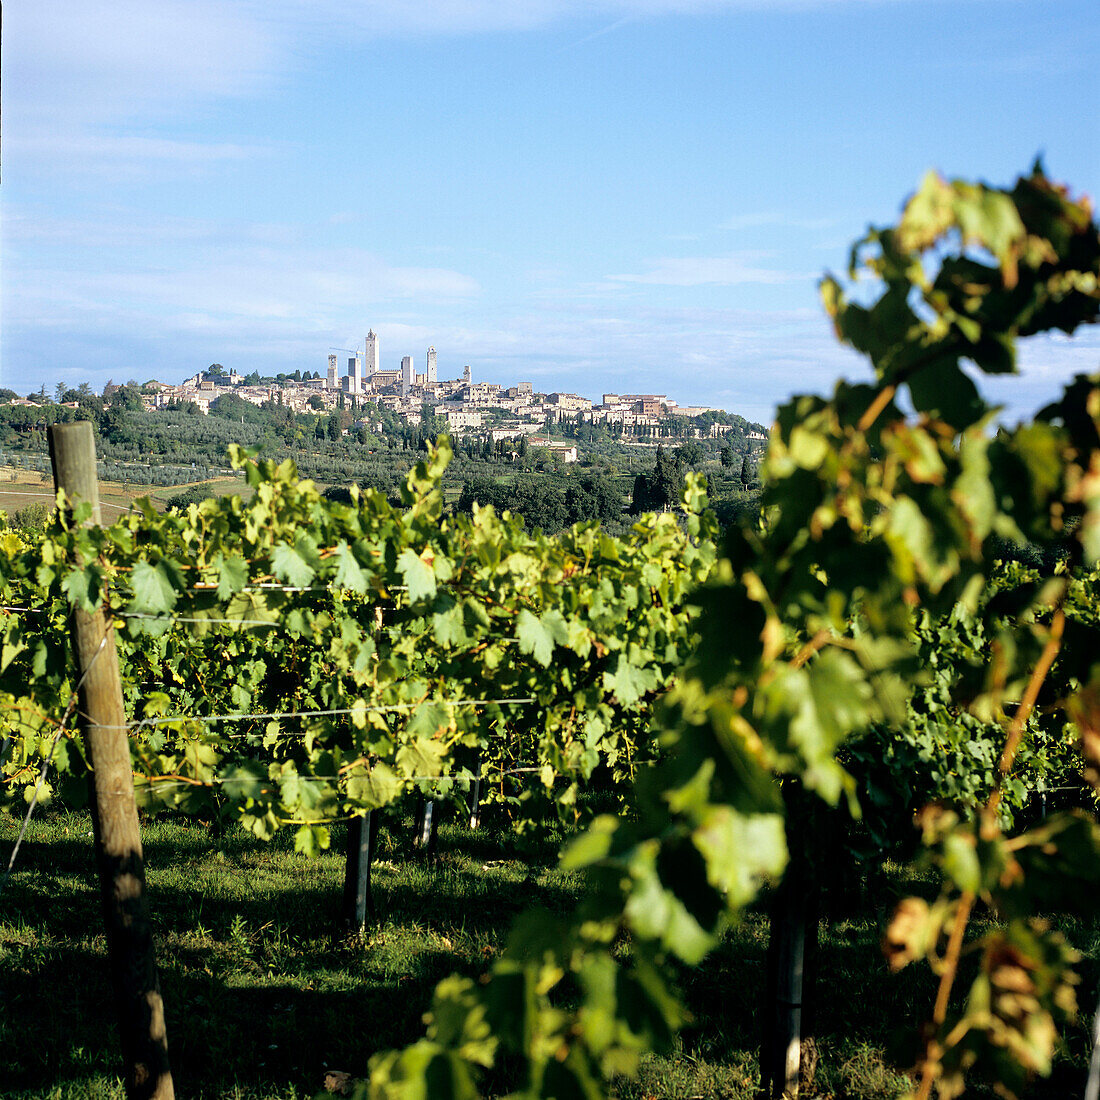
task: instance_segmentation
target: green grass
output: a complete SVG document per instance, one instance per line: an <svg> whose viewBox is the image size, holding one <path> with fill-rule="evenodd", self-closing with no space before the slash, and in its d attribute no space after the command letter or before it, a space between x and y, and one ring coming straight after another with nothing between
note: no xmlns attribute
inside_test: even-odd
<svg viewBox="0 0 1100 1100"><path fill-rule="evenodd" d="M584 883L554 865L561 833L522 845L508 832L442 825L437 862L428 865L410 846L411 822L390 813L382 831L373 884L378 921L361 940L335 937L343 875L342 834L318 862L290 851L289 836L267 845L235 829L221 835L207 826L175 820L144 823L148 881L177 1096L192 1098L233 1097L242 1100L298 1100L318 1093L328 1068L362 1075L372 1053L417 1039L435 982L452 971L481 974L501 949L514 915L532 903L560 910L572 906ZM122 1098L88 817L53 808L34 820L0 907L0 1092L6 1098L85 1100ZM889 975L878 949L881 926L895 895L925 885L894 869L874 901L834 902L823 930L805 1096L871 1100L898 1097L908 1084L885 1055L893 1029L911 1036L933 1000L933 981L925 969ZM683 970L682 983L693 1018L670 1055L645 1059L639 1078L616 1086L622 1099L718 1097L752 1100L758 1080L756 1053L768 923L762 908L748 912L701 968ZM1052 1081L1035 1085L1034 1097L1080 1095L1086 1046L1082 1030L1074 1033ZM1069 928L1071 939L1095 958L1100 942L1096 925ZM1092 1006L1096 984L1095 966L1085 971L1083 1004ZM17 819L0 810L0 836L14 837Z"/></svg>

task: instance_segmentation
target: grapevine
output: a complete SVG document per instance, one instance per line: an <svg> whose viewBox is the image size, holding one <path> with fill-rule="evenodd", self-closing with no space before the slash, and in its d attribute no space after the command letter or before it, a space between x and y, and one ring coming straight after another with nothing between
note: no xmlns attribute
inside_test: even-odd
<svg viewBox="0 0 1100 1100"><path fill-rule="evenodd" d="M529 765L564 812L598 766L625 783L648 750L626 733L626 715L644 715L691 646L685 595L705 578L715 556L702 490L696 482L684 525L672 514L644 516L626 539L614 539L589 523L553 539L526 531L519 520L481 508L471 517L443 518L439 481L450 454L445 440L409 474L401 508L368 489L344 504L327 500L288 463L257 462L238 448L231 457L256 490L248 506L235 497L192 505L182 514L158 515L148 504L106 529L80 527L80 511L30 546L10 534L4 561L6 603L39 606L7 615L0 689L17 743L5 774L10 796L33 781L49 721L72 682L63 626L68 604L91 608L105 595L119 626L124 693L135 720L131 737L140 800L145 806L230 815L263 838L292 823L300 850L315 852L329 845L328 821L385 806L410 786L441 796L461 791L475 775ZM52 767L69 799L80 799L84 756L78 735L68 736Z"/></svg>

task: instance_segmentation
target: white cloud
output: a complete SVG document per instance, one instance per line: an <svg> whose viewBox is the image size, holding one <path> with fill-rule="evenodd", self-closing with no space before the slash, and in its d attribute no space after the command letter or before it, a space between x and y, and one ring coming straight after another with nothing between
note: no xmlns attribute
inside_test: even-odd
<svg viewBox="0 0 1100 1100"><path fill-rule="evenodd" d="M747 253L736 256L714 257L688 257L668 258L652 261L654 266L645 273L609 275L608 279L614 282L668 286L692 287L705 285L774 284L803 281L811 277L801 273L787 272L755 265L754 261L764 257L764 253Z"/></svg>
<svg viewBox="0 0 1100 1100"><path fill-rule="evenodd" d="M296 71L317 60L333 41L343 44L399 37L432 37L523 32L576 23L582 31L611 20L593 33L597 36L633 19L703 15L730 11L780 7L796 10L852 4L897 3L907 0L154 0L38 0L15 6L7 13L2 44L5 76L7 148L50 159L53 166L78 170L87 163L99 171L121 155L113 169L124 176L140 158L146 165L187 163L191 166L263 152L247 144L214 144L119 133L137 127L184 125L226 98L257 96L274 89Z"/></svg>
<svg viewBox="0 0 1100 1100"><path fill-rule="evenodd" d="M287 40L246 5L206 0L115 0L97 3L86 0L37 0L6 13L4 43L7 96L30 114L30 122L54 127L75 122L94 123L174 111L193 99L248 93L270 80L286 61Z"/></svg>
<svg viewBox="0 0 1100 1100"><path fill-rule="evenodd" d="M273 149L264 146L226 142L207 142L128 135L115 135L92 131L80 132L21 132L6 141L8 155L29 163L47 161L51 164L50 175L55 178L63 173L82 175L92 172L115 179L144 177L165 168L178 177L179 172L197 172L229 162L249 160L270 155Z"/></svg>
<svg viewBox="0 0 1100 1100"><path fill-rule="evenodd" d="M88 219L39 219L18 208L10 213L5 229L10 257L19 271L18 280L9 277L14 265L9 263L4 297L8 332L38 331L44 334L83 331L116 332L121 340L132 340L137 332L152 342L176 324L185 332L198 328L258 340L273 337L272 326L314 333L348 316L375 316L424 301L441 307L477 298L481 287L471 275L445 267L396 264L362 247L323 248L303 242L303 231L276 224L143 216L107 207Z"/></svg>
<svg viewBox="0 0 1100 1100"><path fill-rule="evenodd" d="M475 296L480 287L469 275L447 269L394 266L362 250L273 249L223 248L202 263L191 258L187 266L108 271L72 270L61 280L57 271L45 268L23 270L20 281L7 289L13 317L29 317L36 328L87 324L86 310L102 318L119 316L119 302L127 302L126 313L146 314L146 329L159 314L199 314L231 323L297 319L305 328L323 324L323 319L356 307L366 314L386 303L408 299L450 300Z"/></svg>
<svg viewBox="0 0 1100 1100"><path fill-rule="evenodd" d="M155 0L36 0L8 11L3 45L7 95L19 108L32 110L31 123L46 128L79 121L91 123L182 114L193 101L252 94L279 81L304 55L320 53L331 40L368 40L399 36L445 36L527 31L562 24L612 20L612 25L635 18L705 15L737 10L826 8L854 4L898 3L906 0Z"/></svg>

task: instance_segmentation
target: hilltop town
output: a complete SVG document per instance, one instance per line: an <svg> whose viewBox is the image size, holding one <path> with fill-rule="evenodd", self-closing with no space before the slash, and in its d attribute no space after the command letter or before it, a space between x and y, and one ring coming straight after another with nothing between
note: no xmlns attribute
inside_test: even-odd
<svg viewBox="0 0 1100 1100"><path fill-rule="evenodd" d="M724 418L723 411L703 406L683 406L661 394L603 394L600 402L567 392L538 393L530 381L508 386L473 381L470 365L464 366L461 378L439 380L436 347L427 347L422 371L416 371L412 355L403 356L398 369L381 369L380 337L372 330L366 335L362 355L357 349L342 360L330 352L325 374L306 372L266 379L225 369L216 364L175 386L154 382L143 387L143 399L149 409L176 407L183 402L193 402L205 414L219 398L231 393L255 405L274 401L297 412L312 413L347 407L369 422L371 409L384 409L415 427L426 413L443 420L452 436L473 432L497 441L535 434L547 425L565 421L617 426L624 436L651 435L670 416L693 418L710 412ZM718 437L729 427L716 419L697 432Z"/></svg>

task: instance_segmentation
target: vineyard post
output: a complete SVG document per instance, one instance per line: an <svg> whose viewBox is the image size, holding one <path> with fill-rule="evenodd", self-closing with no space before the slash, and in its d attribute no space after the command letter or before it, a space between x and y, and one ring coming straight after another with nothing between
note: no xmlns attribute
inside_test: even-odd
<svg viewBox="0 0 1100 1100"><path fill-rule="evenodd" d="M173 1100L174 1090L168 1058L165 1022L145 890L143 855L134 793L132 767L113 626L100 605L92 614L76 606L71 615L72 640L80 678L78 691L82 729L90 764L91 805L95 848L105 920L110 969L118 1010L127 1095L133 1100ZM55 484L70 500L92 504L91 525L100 523L94 439L90 421L51 426L49 436Z"/></svg>
<svg viewBox="0 0 1100 1100"><path fill-rule="evenodd" d="M478 829L480 825L482 776L482 757L479 751L475 756L475 767L476 777L472 782L470 799L469 828L473 830Z"/></svg>
<svg viewBox="0 0 1100 1100"><path fill-rule="evenodd" d="M349 932L360 932L364 929L368 915L374 920L374 910L371 886L371 867L377 835L377 817L375 811L367 811L365 815L352 817L349 821L346 854L343 902L343 924Z"/></svg>
<svg viewBox="0 0 1100 1100"><path fill-rule="evenodd" d="M438 816L435 799L425 799L422 795L418 795L417 809L414 819L414 844L423 850L429 859L434 859L437 835Z"/></svg>
<svg viewBox="0 0 1100 1100"><path fill-rule="evenodd" d="M373 920L375 916L371 883L371 867L377 842L378 817L374 811L367 811L365 816L353 816L349 822L345 853L345 871L340 924L344 932L358 933L364 930L368 916ZM384 622L382 605L376 605L373 610L372 632L376 637L382 632Z"/></svg>
<svg viewBox="0 0 1100 1100"><path fill-rule="evenodd" d="M816 915L810 854L809 806L805 793L793 784L783 790L787 821L787 839L790 859L772 900L760 1063L763 1095L772 1100L797 1097L799 1093L803 1034L803 1006L807 950L813 951L816 932L807 933L812 916Z"/></svg>

